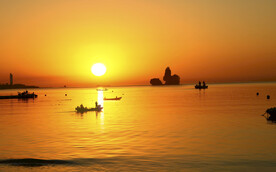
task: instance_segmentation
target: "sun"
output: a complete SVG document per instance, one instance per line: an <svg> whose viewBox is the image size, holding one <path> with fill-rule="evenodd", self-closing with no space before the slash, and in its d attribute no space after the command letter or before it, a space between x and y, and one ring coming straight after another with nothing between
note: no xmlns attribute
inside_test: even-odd
<svg viewBox="0 0 276 172"><path fill-rule="evenodd" d="M105 74L106 70L106 68L104 64L100 63L98 63L94 64L91 68L91 72L96 76L101 76Z"/></svg>

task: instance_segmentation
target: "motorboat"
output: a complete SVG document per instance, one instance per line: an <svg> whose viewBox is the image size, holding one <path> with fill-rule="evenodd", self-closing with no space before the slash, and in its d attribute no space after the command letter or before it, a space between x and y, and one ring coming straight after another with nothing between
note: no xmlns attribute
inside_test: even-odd
<svg viewBox="0 0 276 172"><path fill-rule="evenodd" d="M107 91L109 89L105 88L98 88L95 90L100 91Z"/></svg>
<svg viewBox="0 0 276 172"><path fill-rule="evenodd" d="M96 106L98 107L93 108L89 108L85 107L81 104L81 105L76 107L75 109L77 112L82 113L90 111L94 111L98 112L102 111L103 107L100 105Z"/></svg>
<svg viewBox="0 0 276 172"><path fill-rule="evenodd" d="M18 94L16 95L2 96L0 96L0 99L23 99L34 98L32 99L37 98L37 95L33 93L29 94L28 91L23 91L25 92L18 92Z"/></svg>
<svg viewBox="0 0 276 172"><path fill-rule="evenodd" d="M264 115L263 115L266 119L270 121L274 121L275 123L276 119L276 107L271 108L267 109Z"/></svg>
<svg viewBox="0 0 276 172"><path fill-rule="evenodd" d="M121 100L122 97L117 97L117 96L114 98L106 98L105 96L104 100Z"/></svg>
<svg viewBox="0 0 276 172"><path fill-rule="evenodd" d="M195 89L207 89L208 87L209 86L203 85L204 86L198 85L197 86L196 84Z"/></svg>

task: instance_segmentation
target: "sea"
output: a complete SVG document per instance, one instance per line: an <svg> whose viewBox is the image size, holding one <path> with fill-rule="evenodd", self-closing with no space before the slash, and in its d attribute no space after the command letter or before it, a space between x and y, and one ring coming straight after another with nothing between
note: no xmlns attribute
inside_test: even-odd
<svg viewBox="0 0 276 172"><path fill-rule="evenodd" d="M208 89L202 90L195 89L193 85L165 86L146 86L108 87L106 91L96 90L96 88L47 88L29 89L29 93L33 92L39 96L34 99L23 100L17 99L0 99L0 171L136 171L276 171L276 123L267 120L263 115L268 108L276 106L276 83L237 83L233 84L210 84ZM94 107L96 101L104 107L102 112L95 112L77 113L74 108L78 106ZM0 90L0 95L11 95L23 90ZM103 100L104 97L111 98L122 96L122 100ZM266 99L269 94L271 99Z"/></svg>

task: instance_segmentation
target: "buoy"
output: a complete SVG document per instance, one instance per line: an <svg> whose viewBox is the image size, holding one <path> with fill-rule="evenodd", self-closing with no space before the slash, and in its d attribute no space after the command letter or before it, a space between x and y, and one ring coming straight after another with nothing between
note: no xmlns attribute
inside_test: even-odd
<svg viewBox="0 0 276 172"><path fill-rule="evenodd" d="M270 95L267 95L267 99L270 99Z"/></svg>
<svg viewBox="0 0 276 172"><path fill-rule="evenodd" d="M45 96L47 96L46 93Z"/></svg>
<svg viewBox="0 0 276 172"><path fill-rule="evenodd" d="M67 94L64 95L67 96Z"/></svg>
<svg viewBox="0 0 276 172"><path fill-rule="evenodd" d="M257 92L256 94L258 97L259 93L259 92Z"/></svg>

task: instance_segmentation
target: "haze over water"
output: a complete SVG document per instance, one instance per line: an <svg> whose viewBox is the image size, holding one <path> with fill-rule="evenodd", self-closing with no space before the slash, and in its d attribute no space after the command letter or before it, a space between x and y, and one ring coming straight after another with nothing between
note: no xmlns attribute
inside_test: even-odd
<svg viewBox="0 0 276 172"><path fill-rule="evenodd" d="M266 83L264 84L226 84L210 85L208 90L197 90L191 85L155 87L149 86L127 87L113 87L103 93L105 97L123 96L120 101L104 101L104 111L100 113L92 112L81 114L75 112L74 108L82 103L84 106L93 107L98 99L98 94L95 88L87 89L72 89L68 88L56 89L42 89L28 90L37 94L39 98L32 100L0 100L0 160L8 160L0 165L0 171L30 170L61 171L85 170L90 171L131 171L135 170L146 171L185 171L256 170L276 170L276 125L268 122L262 115L268 107L276 106L276 83ZM17 94L15 90L0 90L0 96L12 93ZM29 161L24 161L25 157L36 159ZM272 97L269 101L265 98L268 94ZM256 96L257 91L261 94Z"/></svg>

